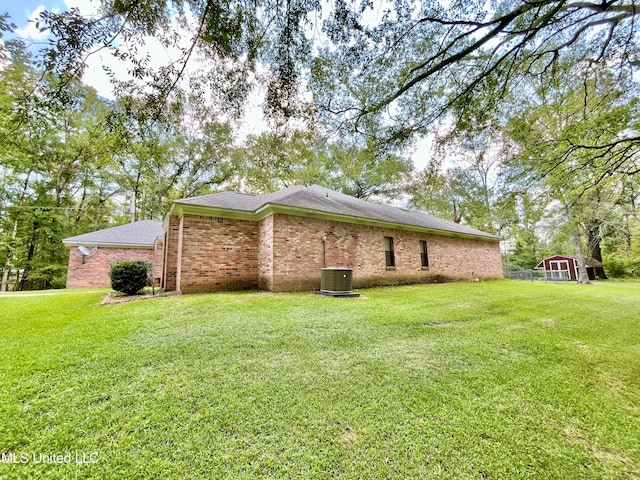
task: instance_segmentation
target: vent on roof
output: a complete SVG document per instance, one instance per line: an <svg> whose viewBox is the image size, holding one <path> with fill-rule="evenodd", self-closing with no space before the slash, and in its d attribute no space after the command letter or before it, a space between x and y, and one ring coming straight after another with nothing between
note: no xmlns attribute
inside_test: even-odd
<svg viewBox="0 0 640 480"><path fill-rule="evenodd" d="M352 269L340 267L321 268L321 288L320 293L325 295L345 297L358 297L360 294L352 292Z"/></svg>

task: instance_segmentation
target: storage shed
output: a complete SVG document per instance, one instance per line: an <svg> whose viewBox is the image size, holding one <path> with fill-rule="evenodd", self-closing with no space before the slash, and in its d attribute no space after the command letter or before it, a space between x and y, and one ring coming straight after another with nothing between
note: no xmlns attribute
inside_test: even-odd
<svg viewBox="0 0 640 480"><path fill-rule="evenodd" d="M554 280L570 280L577 281L578 277L578 262L576 258L566 256L557 255L543 259L535 268L537 270L545 270L545 279ZM596 280L595 272L593 266L587 266L587 272L589 280Z"/></svg>

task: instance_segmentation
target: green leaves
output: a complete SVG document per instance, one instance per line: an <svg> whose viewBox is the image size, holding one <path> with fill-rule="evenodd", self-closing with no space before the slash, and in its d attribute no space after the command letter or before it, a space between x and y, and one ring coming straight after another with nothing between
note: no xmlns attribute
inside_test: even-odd
<svg viewBox="0 0 640 480"><path fill-rule="evenodd" d="M627 193L628 176L639 172L638 153L640 146L637 136L637 93L632 87L625 91L617 86L621 79L608 70L594 71L591 79L581 82L582 74L568 67L556 79L552 91L540 85L531 97L529 106L507 124L507 133L515 145L516 154L507 163L514 176L530 188L545 191L556 203L556 209L548 214L560 224L556 228L557 238L573 238L574 248L557 242L555 254L561 251L568 254L575 248L577 257L581 255L582 247L598 263L602 262L601 244L614 248L604 254L617 257L616 250L630 251L631 238L624 247L612 240L628 228L628 221L623 220L626 210L637 201L637 192ZM588 242L583 242L579 236L586 236ZM600 269L598 275L604 277L604 271Z"/></svg>
<svg viewBox="0 0 640 480"><path fill-rule="evenodd" d="M148 284L152 267L151 263L144 261L132 261L121 260L110 263L109 276L111 281L111 285L114 290L129 295L134 295Z"/></svg>
<svg viewBox="0 0 640 480"><path fill-rule="evenodd" d="M293 186L306 186L317 184L360 198L378 197L393 198L400 194L412 167L411 161L386 150L372 139L365 146L355 142L340 141L329 143L323 140L317 140L310 134L297 131L290 134L265 133L258 136L250 136L246 139L245 144L234 152L234 159L237 187L247 192L262 194Z"/></svg>
<svg viewBox="0 0 640 480"><path fill-rule="evenodd" d="M517 161L534 178L543 179L567 192L572 191L578 196L589 188L619 175L632 174L638 170L637 156L640 146L637 121L638 100L633 89L625 91L617 87L618 79L612 76L612 72L604 71L591 80L579 84L580 76L574 76L573 70L564 70L565 80L550 92L540 88L537 92L537 98L532 96L531 105L520 114L512 119L508 128L509 134L521 148Z"/></svg>

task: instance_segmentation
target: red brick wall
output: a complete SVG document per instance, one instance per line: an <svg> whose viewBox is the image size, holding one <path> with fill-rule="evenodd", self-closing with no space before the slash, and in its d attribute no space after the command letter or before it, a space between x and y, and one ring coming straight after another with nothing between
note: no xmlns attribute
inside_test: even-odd
<svg viewBox="0 0 640 480"><path fill-rule="evenodd" d="M181 278L182 264L183 242L183 235L184 221L184 217L181 217L178 222L178 231L176 253L176 290L181 292Z"/></svg>
<svg viewBox="0 0 640 480"><path fill-rule="evenodd" d="M273 276L272 291L319 290L320 286L320 269L325 266L323 261L324 256L322 239L323 235L327 235L327 249L326 266L336 266L337 254L329 245L339 241L337 237L331 237L328 226L330 222L289 215L275 214L273 220ZM351 267L353 263L346 253L342 258L345 267Z"/></svg>
<svg viewBox="0 0 640 480"><path fill-rule="evenodd" d="M163 288L168 291L175 291L176 289L177 266L178 252L178 240L180 224L179 219L175 217L169 217L167 229L165 232L164 251L164 268L162 282Z"/></svg>
<svg viewBox="0 0 640 480"><path fill-rule="evenodd" d="M153 270L152 277L155 285L157 286L161 285L163 272L164 248L164 237L158 237L154 243L154 249Z"/></svg>
<svg viewBox="0 0 640 480"><path fill-rule="evenodd" d="M272 290L273 286L273 216L269 216L259 222L258 229L258 240L259 244L258 259L258 288L265 290Z"/></svg>
<svg viewBox="0 0 640 480"><path fill-rule="evenodd" d="M438 235L434 235L427 238L430 264L437 274L457 276L463 279L482 278L503 278L502 259L498 242L491 242L461 238L455 238Z"/></svg>
<svg viewBox="0 0 640 480"><path fill-rule="evenodd" d="M66 288L73 288L102 287L110 287L111 284L109 276L109 264L116 260L142 260L154 263L155 259L155 252L153 248L148 249L116 248L99 247L95 253L89 256L85 257L85 264L82 263L82 255L77 247L71 247L68 265ZM91 248L92 253L95 248Z"/></svg>
<svg viewBox="0 0 640 480"><path fill-rule="evenodd" d="M389 229L278 214L274 216L273 238L273 291L304 290L320 289L320 269L324 266L341 266L353 268L354 287L466 279L470 281L473 277L488 278L502 278L502 261L498 243ZM395 268L387 268L385 264L384 236L394 237ZM427 240L430 266L424 270L421 266L419 240ZM323 235L326 239L324 247L322 240Z"/></svg>
<svg viewBox="0 0 640 480"><path fill-rule="evenodd" d="M258 289L258 226L256 222L215 217L184 215L181 219L179 241L179 259L177 273L177 289L185 293L208 292L225 290Z"/></svg>
<svg viewBox="0 0 640 480"><path fill-rule="evenodd" d="M288 215L277 214L256 222L213 217L186 215L179 219L170 219L165 252L165 288L170 289L172 277L175 288L185 293L261 288L274 291L315 290L320 288L320 268L327 266L342 266L354 269L354 287L454 280L470 280L475 277L486 278L502 278L502 263L498 243L367 226ZM394 237L395 268L387 268L385 264L384 236ZM421 265L419 240L427 240L430 266L424 269Z"/></svg>

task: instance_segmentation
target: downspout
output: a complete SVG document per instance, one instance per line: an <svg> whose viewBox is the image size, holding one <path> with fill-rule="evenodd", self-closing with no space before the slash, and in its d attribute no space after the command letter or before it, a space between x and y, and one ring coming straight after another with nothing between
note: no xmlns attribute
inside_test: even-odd
<svg viewBox="0 0 640 480"><path fill-rule="evenodd" d="M323 235L321 238L322 243L323 247L323 258L322 265L323 263L323 268L326 268L326 235Z"/></svg>

